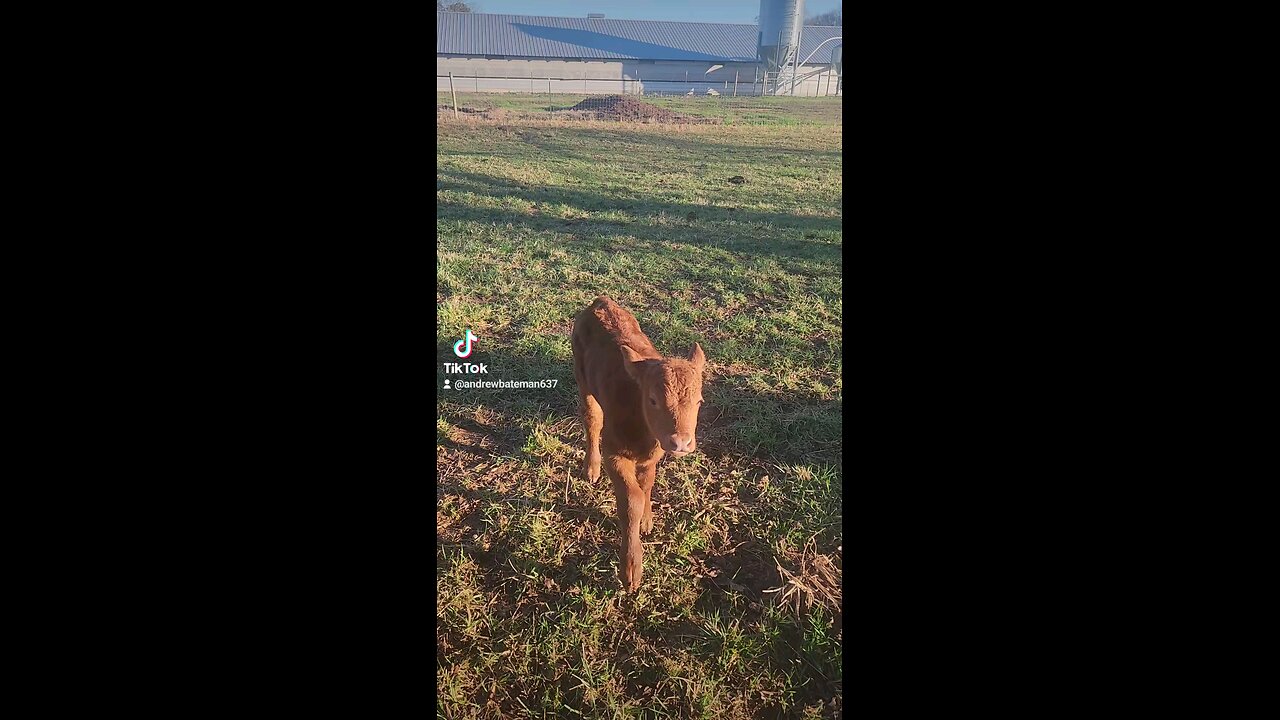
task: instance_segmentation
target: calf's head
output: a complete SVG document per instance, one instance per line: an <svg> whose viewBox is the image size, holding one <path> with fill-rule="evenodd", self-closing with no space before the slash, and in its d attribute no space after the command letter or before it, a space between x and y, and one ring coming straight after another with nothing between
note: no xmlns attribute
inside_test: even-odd
<svg viewBox="0 0 1280 720"><path fill-rule="evenodd" d="M701 347L696 343L688 358L645 359L627 345L621 348L627 373L639 384L644 419L648 427L665 451L676 457L680 457L696 449L696 429L699 407L702 403L702 374L705 364L705 356Z"/></svg>

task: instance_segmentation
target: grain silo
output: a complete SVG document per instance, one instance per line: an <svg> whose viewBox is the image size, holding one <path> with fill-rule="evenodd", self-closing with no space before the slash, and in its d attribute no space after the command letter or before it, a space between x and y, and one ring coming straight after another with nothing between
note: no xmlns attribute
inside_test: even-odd
<svg viewBox="0 0 1280 720"><path fill-rule="evenodd" d="M785 92L787 83L793 75L792 64L798 60L795 56L799 49L803 24L804 0L761 0L759 17L758 56L766 71L774 80L775 87Z"/></svg>

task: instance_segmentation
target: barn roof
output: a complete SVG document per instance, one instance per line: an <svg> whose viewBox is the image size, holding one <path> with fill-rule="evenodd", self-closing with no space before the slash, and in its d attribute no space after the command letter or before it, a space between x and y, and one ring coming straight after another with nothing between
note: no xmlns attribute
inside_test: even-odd
<svg viewBox="0 0 1280 720"><path fill-rule="evenodd" d="M755 62L758 25L530 16L497 14L437 12L437 54L551 58L679 60ZM842 28L805 26L801 40L801 61L823 41L841 34ZM831 61L826 50L836 43L829 43L812 61L816 62Z"/></svg>

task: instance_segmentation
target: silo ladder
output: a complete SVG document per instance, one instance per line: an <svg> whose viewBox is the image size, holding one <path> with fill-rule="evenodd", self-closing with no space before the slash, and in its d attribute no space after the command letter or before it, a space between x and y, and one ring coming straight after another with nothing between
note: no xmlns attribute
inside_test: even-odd
<svg viewBox="0 0 1280 720"><path fill-rule="evenodd" d="M786 95L791 93L791 82L795 75L792 64L798 49L793 46L788 46L785 56L781 62L779 67L774 88L774 95Z"/></svg>

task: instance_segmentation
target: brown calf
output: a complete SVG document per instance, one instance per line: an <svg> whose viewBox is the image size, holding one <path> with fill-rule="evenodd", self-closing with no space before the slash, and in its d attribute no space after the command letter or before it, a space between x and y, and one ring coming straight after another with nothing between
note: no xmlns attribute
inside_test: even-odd
<svg viewBox="0 0 1280 720"><path fill-rule="evenodd" d="M626 589L635 591L641 582L643 553L640 536L653 530L651 495L657 463L667 452L678 458L694 450L698 409L702 402L702 373L706 356L696 342L689 358L663 358L640 328L633 314L603 295L576 316L572 336L575 375L580 394L587 437L587 454L582 474L588 481L598 481L602 460L616 491L621 548L619 576Z"/></svg>

